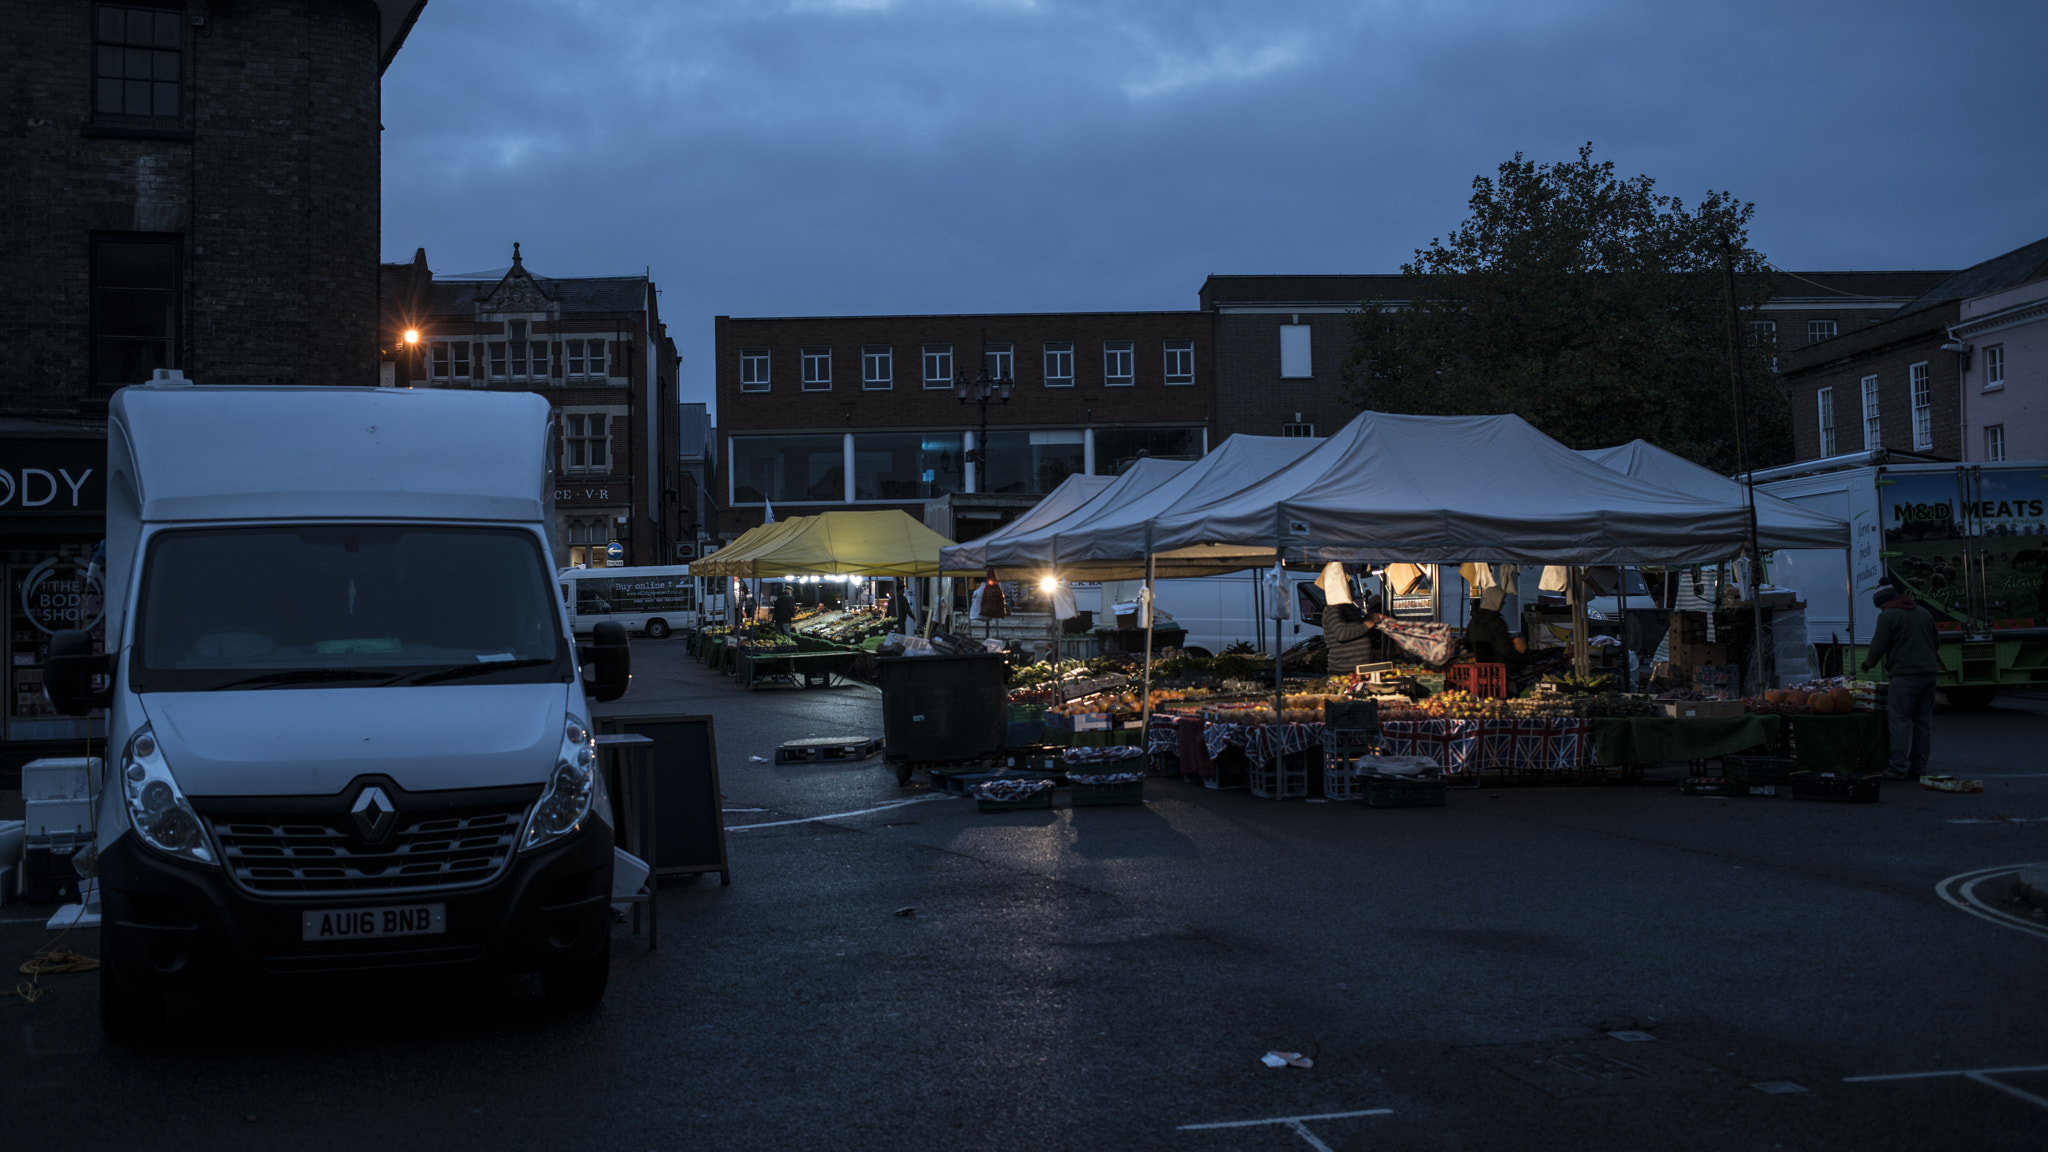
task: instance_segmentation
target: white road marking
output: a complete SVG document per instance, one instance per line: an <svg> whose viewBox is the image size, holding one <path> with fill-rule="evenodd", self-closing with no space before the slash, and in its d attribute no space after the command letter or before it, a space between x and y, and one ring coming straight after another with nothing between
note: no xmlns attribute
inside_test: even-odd
<svg viewBox="0 0 2048 1152"><path fill-rule="evenodd" d="M1936 886L1937 894L1946 902L1976 917L2048 941L2048 926L1992 907L1976 895L1976 887L1985 880L2017 872L2028 865L2016 864L1971 871L1946 878Z"/></svg>
<svg viewBox="0 0 2048 1152"><path fill-rule="evenodd" d="M1844 1083L1860 1083L1935 1078L1959 1077L1992 1087L2048 1111L2048 1099L1995 1079L1998 1075L2048 1072L2048 1065L1977 1069L1947 1070L1844 1078Z"/></svg>
<svg viewBox="0 0 2048 1152"><path fill-rule="evenodd" d="M1334 1152L1331 1148L1306 1127L1305 1122L1392 1114L1392 1109L1380 1108L1367 1110L1282 1117L1277 1118L1181 1125L1177 1130L1185 1131L1226 1129L1273 1125L1286 1126L1319 1152Z"/></svg>
<svg viewBox="0 0 2048 1152"><path fill-rule="evenodd" d="M930 795L892 802L867 809L773 822L761 822L728 826L725 830L730 833L745 830L776 827L839 819L885 811L931 800L953 799L949 796Z"/></svg>
<svg viewBox="0 0 2048 1152"><path fill-rule="evenodd" d="M2019 816L2013 817L1953 818L1944 821L1953 824L2019 824L2048 823L2048 816Z"/></svg>

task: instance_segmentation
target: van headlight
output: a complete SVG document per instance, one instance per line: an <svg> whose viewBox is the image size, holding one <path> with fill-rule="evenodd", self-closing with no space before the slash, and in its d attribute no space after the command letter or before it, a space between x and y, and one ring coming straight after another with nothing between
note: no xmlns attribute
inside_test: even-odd
<svg viewBox="0 0 2048 1152"><path fill-rule="evenodd" d="M585 723L573 714L565 717L563 737L557 761L546 789L530 815L521 842L522 851L539 848L576 830L591 812L596 798L603 792L594 737Z"/></svg>
<svg viewBox="0 0 2048 1152"><path fill-rule="evenodd" d="M161 753L150 726L146 724L133 734L122 754L121 778L130 823L140 838L155 849L186 862L216 867L218 862L195 811L183 795Z"/></svg>

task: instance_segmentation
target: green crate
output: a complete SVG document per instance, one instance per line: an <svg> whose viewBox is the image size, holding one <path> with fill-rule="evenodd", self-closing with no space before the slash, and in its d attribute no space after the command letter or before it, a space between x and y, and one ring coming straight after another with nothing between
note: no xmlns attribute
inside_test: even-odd
<svg viewBox="0 0 2048 1152"><path fill-rule="evenodd" d="M1027 798L1011 801L976 798L979 811L1003 811L1033 809L1050 809L1052 804L1053 789L1045 789Z"/></svg>
<svg viewBox="0 0 2048 1152"><path fill-rule="evenodd" d="M1813 800L1855 803L1875 803L1880 801L1880 779L1877 775L1853 776L1803 772L1792 775L1791 784L1793 797L1798 800Z"/></svg>
<svg viewBox="0 0 2048 1152"><path fill-rule="evenodd" d="M1044 720L1047 708L1045 704L1025 703L1011 703L1006 705L1008 723L1015 724Z"/></svg>
<svg viewBox="0 0 2048 1152"><path fill-rule="evenodd" d="M1367 806L1375 808L1414 808L1447 806L1447 785L1443 780L1425 781L1375 779L1367 779L1364 784L1364 799Z"/></svg>
<svg viewBox="0 0 2048 1152"><path fill-rule="evenodd" d="M1075 783L1070 786L1071 805L1075 807L1144 804L1144 780L1119 784L1093 785Z"/></svg>
<svg viewBox="0 0 2048 1152"><path fill-rule="evenodd" d="M1797 770L1797 761L1792 758L1767 756L1729 755L1722 758L1724 777L1732 783L1746 785L1782 785L1791 783L1791 774Z"/></svg>

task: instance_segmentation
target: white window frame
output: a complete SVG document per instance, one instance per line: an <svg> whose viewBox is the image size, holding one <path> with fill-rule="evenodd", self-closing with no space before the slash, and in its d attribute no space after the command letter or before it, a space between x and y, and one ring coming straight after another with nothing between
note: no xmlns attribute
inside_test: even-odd
<svg viewBox="0 0 2048 1152"><path fill-rule="evenodd" d="M1287 438L1311 438L1315 436L1314 424L1310 422L1289 422L1282 425L1281 436Z"/></svg>
<svg viewBox="0 0 2048 1152"><path fill-rule="evenodd" d="M802 375L801 380L801 390L807 392L830 391L832 386L831 373L831 346L805 346L800 351Z"/></svg>
<svg viewBox="0 0 2048 1152"><path fill-rule="evenodd" d="M486 347L489 363L488 374L491 379L507 379L508 364L507 357L507 342L502 340L487 342Z"/></svg>
<svg viewBox="0 0 2048 1152"><path fill-rule="evenodd" d="M1985 458L1987 462L2003 462L2006 458L2005 440L2003 427L2003 423L1984 426Z"/></svg>
<svg viewBox="0 0 2048 1152"><path fill-rule="evenodd" d="M1104 383L1106 387L1123 387L1135 385L1135 341L1118 340L1103 342L1103 365Z"/></svg>
<svg viewBox="0 0 2048 1152"><path fill-rule="evenodd" d="M1882 447L1882 434L1878 388L1878 376L1873 374L1861 378L1860 385L1863 429L1863 446L1865 450L1874 450Z"/></svg>
<svg viewBox="0 0 2048 1152"><path fill-rule="evenodd" d="M984 346L984 371L993 379L1008 379L1014 382L1015 374L1014 344L1009 343L991 343Z"/></svg>
<svg viewBox="0 0 2048 1152"><path fill-rule="evenodd" d="M1825 458L1837 454L1837 439L1832 387L1819 388L1816 394L1817 408L1819 456Z"/></svg>
<svg viewBox="0 0 2048 1152"><path fill-rule="evenodd" d="M1809 320L1807 324L1809 344L1833 338L1839 334L1838 322L1834 320Z"/></svg>
<svg viewBox="0 0 2048 1152"><path fill-rule="evenodd" d="M1195 341L1191 339L1165 341L1163 345L1164 383L1168 386L1192 386L1195 382Z"/></svg>
<svg viewBox="0 0 2048 1152"><path fill-rule="evenodd" d="M739 349L740 365L740 379L739 390L743 393L768 393L771 389L771 370L770 349L763 347L749 347Z"/></svg>
<svg viewBox="0 0 2048 1152"><path fill-rule="evenodd" d="M1075 383L1074 372L1074 344L1070 341L1046 342L1043 346L1044 382L1045 387L1073 387Z"/></svg>
<svg viewBox="0 0 2048 1152"><path fill-rule="evenodd" d="M1984 391L2000 390L2004 387L2005 371L2003 345L1990 345L1983 349L1984 365Z"/></svg>
<svg viewBox="0 0 2048 1152"><path fill-rule="evenodd" d="M922 383L925 390L952 389L954 382L954 351L952 343L927 343L922 346Z"/></svg>
<svg viewBox="0 0 2048 1152"><path fill-rule="evenodd" d="M1909 366L1909 375L1914 449L1920 451L1929 451L1933 449L1931 390L1928 362L1919 362Z"/></svg>
<svg viewBox="0 0 2048 1152"><path fill-rule="evenodd" d="M585 337L585 372L588 377L599 379L609 379L607 348L611 342L604 338L595 338Z"/></svg>
<svg viewBox="0 0 2048 1152"><path fill-rule="evenodd" d="M451 380L468 380L472 378L471 359L471 344L467 339L449 342L452 357Z"/></svg>
<svg viewBox="0 0 2048 1152"><path fill-rule="evenodd" d="M560 416L563 442L561 459L563 474L586 475L606 475L612 473L614 456L612 441L616 432L616 416L604 408L588 410L564 410ZM602 436L589 436L589 419L604 420ZM589 450L594 442L605 458L602 463L593 463ZM580 447L583 451L584 460L580 463L575 462Z"/></svg>
<svg viewBox="0 0 2048 1152"><path fill-rule="evenodd" d="M862 360L863 372L862 385L864 390L893 390L893 347L888 345L867 345L862 347Z"/></svg>

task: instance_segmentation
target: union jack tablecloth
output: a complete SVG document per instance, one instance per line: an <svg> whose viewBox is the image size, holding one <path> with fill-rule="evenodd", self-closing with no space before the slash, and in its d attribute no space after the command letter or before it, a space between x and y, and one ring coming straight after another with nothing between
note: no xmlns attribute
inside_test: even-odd
<svg viewBox="0 0 2048 1152"><path fill-rule="evenodd" d="M1275 725L1247 725L1223 722L1208 722L1203 734L1207 752L1211 758L1221 755L1227 747L1241 747L1252 764L1263 769L1273 758L1277 751L1292 754L1314 747L1320 749L1324 725L1320 723L1291 723Z"/></svg>
<svg viewBox="0 0 2048 1152"><path fill-rule="evenodd" d="M1546 718L1519 720L1460 720L1382 721L1381 726L1382 750L1388 754L1425 756L1434 760L1449 775L1486 770L1561 771L1585 767L1592 762L1592 721L1578 718Z"/></svg>

